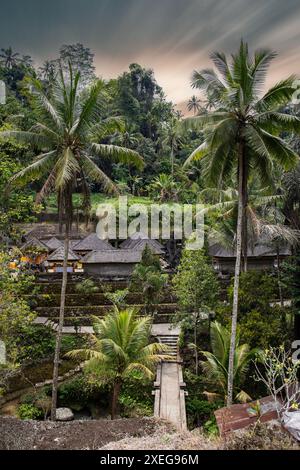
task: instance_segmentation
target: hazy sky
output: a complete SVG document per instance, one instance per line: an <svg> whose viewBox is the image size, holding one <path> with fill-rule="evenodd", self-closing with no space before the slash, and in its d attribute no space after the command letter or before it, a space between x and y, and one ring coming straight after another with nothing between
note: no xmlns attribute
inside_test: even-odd
<svg viewBox="0 0 300 470"><path fill-rule="evenodd" d="M222 50L228 53L236 49L241 37L248 41L251 48L268 47L276 49L279 55L271 70L270 82L273 82L291 73L300 73L300 0L49 0L0 0L0 47L11 47L24 54L30 54L38 64L47 58L55 58L60 46L65 43L81 42L92 49L95 54L95 60L98 74L105 78L113 77L127 68L130 62L138 62L144 66L153 68L158 82L166 91L168 98L179 104L194 93L190 87L190 77L193 69L200 69L209 65L209 53L215 50Z"/></svg>

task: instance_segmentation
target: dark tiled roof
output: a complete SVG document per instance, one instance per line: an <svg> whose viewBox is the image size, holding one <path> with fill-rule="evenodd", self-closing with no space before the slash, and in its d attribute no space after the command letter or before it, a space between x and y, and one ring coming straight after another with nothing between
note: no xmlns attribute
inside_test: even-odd
<svg viewBox="0 0 300 470"><path fill-rule="evenodd" d="M57 248L52 254L48 256L47 260L50 261L63 261L64 259L64 246L60 246L62 247ZM70 248L68 252L68 261L78 261L80 258L75 254L71 248Z"/></svg>
<svg viewBox="0 0 300 470"><path fill-rule="evenodd" d="M164 252L164 248L162 244L156 240L154 239L150 239L146 236L141 233L135 233L129 238L121 243L120 246L121 249L127 249L134 250L143 251L147 244L151 251L155 254L163 254Z"/></svg>
<svg viewBox="0 0 300 470"><path fill-rule="evenodd" d="M41 241L34 237L32 237L25 243L20 247L21 251L26 251L26 249L31 248L38 248L45 251L46 252L50 251L49 250L48 246Z"/></svg>
<svg viewBox="0 0 300 470"><path fill-rule="evenodd" d="M122 249L116 250L104 251L93 251L82 258L82 263L85 264L122 263L137 263L141 261L142 251L124 250Z"/></svg>
<svg viewBox="0 0 300 470"><path fill-rule="evenodd" d="M272 257L276 256L276 251L274 247L263 244L258 244L253 247L248 247L248 257ZM209 255L218 258L235 258L236 254L236 250L232 248L226 248L219 244L215 243L210 245L209 250ZM279 252L280 256L287 256L291 255L291 249L287 246L281 246Z"/></svg>
<svg viewBox="0 0 300 470"><path fill-rule="evenodd" d="M72 246L75 251L105 251L114 250L114 247L108 242L99 238L98 237L96 233L92 233L86 237L77 244Z"/></svg>
<svg viewBox="0 0 300 470"><path fill-rule="evenodd" d="M51 250L55 250L63 245L62 241L55 237L53 237L48 240L42 240L43 243Z"/></svg>

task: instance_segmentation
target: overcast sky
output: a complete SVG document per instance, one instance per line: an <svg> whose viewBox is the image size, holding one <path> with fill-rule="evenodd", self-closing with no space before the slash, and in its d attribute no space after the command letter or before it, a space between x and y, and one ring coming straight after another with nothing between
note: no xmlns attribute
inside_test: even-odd
<svg viewBox="0 0 300 470"><path fill-rule="evenodd" d="M241 37L248 41L251 48L268 47L278 50L279 55L271 70L270 81L273 82L291 73L300 73L300 0L50 0L11 0L4 2L0 0L0 47L12 47L23 54L30 54L38 65L47 58L56 58L60 45L81 42L94 52L97 73L105 78L113 77L127 68L130 63L137 62L144 66L153 68L158 82L164 89L169 99L179 104L194 93L190 87L190 77L193 70L209 66L209 53L215 50L222 50L227 53L235 51L238 46Z"/></svg>

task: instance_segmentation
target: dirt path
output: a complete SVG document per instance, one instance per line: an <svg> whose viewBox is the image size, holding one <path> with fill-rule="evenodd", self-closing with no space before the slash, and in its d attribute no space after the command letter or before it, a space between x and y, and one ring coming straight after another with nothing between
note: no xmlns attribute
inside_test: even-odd
<svg viewBox="0 0 300 470"><path fill-rule="evenodd" d="M37 450L62 450L66 449L79 450L90 449L88 450L98 449L105 445L125 438L136 437L136 438L150 436L158 429L159 425L158 421L152 418L122 419L112 421L110 420L97 420L75 421L63 423L46 421L19 420L19 419L8 417L0 417L0 450L24 450L28 449ZM164 423L164 426L171 430L174 429L169 425Z"/></svg>

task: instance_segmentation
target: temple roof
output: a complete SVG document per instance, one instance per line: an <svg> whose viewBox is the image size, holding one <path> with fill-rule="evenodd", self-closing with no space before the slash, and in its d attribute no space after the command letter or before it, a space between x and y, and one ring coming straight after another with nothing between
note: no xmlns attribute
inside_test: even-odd
<svg viewBox="0 0 300 470"><path fill-rule="evenodd" d="M63 261L64 259L64 246L60 246L62 247L57 248L54 252L47 257L47 260L50 261ZM71 248L69 248L68 255L68 261L78 261L80 258L75 254Z"/></svg>
<svg viewBox="0 0 300 470"><path fill-rule="evenodd" d="M154 239L150 239L146 236L145 236L141 233L135 233L129 238L121 243L120 246L121 249L128 249L132 250L143 251L147 244L150 249L154 253L152 254L156 254L160 255L164 253L164 248L162 244L158 241Z"/></svg>
<svg viewBox="0 0 300 470"><path fill-rule="evenodd" d="M25 250L31 247L34 248L38 248L45 251L46 252L50 251L49 250L48 246L40 240L34 237L32 237L21 246L21 251L27 251Z"/></svg>
<svg viewBox="0 0 300 470"><path fill-rule="evenodd" d="M75 245L73 245L73 249L76 251L105 251L114 250L114 248L110 243L105 240L101 240L97 235L96 233L91 233L86 237Z"/></svg>
<svg viewBox="0 0 300 470"><path fill-rule="evenodd" d="M141 261L142 251L125 250L121 249L108 251L93 251L82 258L82 264L92 264L125 263L137 263Z"/></svg>

